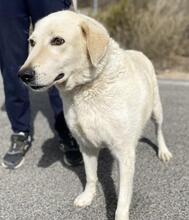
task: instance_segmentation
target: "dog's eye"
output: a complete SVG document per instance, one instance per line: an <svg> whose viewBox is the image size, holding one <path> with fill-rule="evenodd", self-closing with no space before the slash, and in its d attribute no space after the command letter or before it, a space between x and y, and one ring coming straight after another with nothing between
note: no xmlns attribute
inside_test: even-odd
<svg viewBox="0 0 189 220"><path fill-rule="evenodd" d="M36 43L33 39L30 39L29 42L31 47L34 47Z"/></svg>
<svg viewBox="0 0 189 220"><path fill-rule="evenodd" d="M64 44L65 40L63 38L59 37L55 37L51 40L50 44L51 42L51 45L55 46L59 46L63 44Z"/></svg>

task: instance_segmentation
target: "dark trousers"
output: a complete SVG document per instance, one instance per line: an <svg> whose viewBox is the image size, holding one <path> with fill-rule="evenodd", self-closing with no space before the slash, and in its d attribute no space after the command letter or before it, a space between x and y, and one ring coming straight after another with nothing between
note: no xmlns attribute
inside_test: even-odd
<svg viewBox="0 0 189 220"><path fill-rule="evenodd" d="M6 110L12 127L13 132L31 132L30 123L30 104L28 90L19 79L17 75L19 69L26 59L28 54L28 39L30 23L30 18L34 25L36 21L50 13L64 9L68 9L71 3L71 0L0 0L0 67L4 83L5 101ZM58 93L57 89L53 87L48 92L51 105L54 112L55 118L57 119L56 128L59 132L68 132L66 124L63 116L62 109L62 103Z"/></svg>

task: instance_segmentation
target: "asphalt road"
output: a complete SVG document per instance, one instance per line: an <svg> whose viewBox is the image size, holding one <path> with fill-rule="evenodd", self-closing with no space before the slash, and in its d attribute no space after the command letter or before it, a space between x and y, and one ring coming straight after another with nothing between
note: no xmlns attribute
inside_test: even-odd
<svg viewBox="0 0 189 220"><path fill-rule="evenodd" d="M0 166L0 220L113 220L117 199L117 166L113 159L107 150L103 150L99 159L99 177L100 181L98 189L98 194L91 206L85 209L76 209L73 205L73 200L82 190L85 179L84 171L82 166L73 169L69 169L64 166L62 162L62 154L58 148L58 143L52 128L53 120L52 114L46 94L32 95L32 107L35 137L31 150L28 153L24 165L16 171L9 171ZM154 133L154 125L150 122L146 127L142 141L138 144L137 153L136 169L134 181L134 190L132 202L130 210L130 220L189 220L189 83L166 81L161 81L160 84L161 95L164 109L164 131L167 143L174 156L171 162L165 165L157 158L156 151L156 139ZM2 107L0 114L0 157L2 158L9 145L9 136L11 132L6 114ZM4 100L2 83L0 80L0 106L3 106Z"/></svg>

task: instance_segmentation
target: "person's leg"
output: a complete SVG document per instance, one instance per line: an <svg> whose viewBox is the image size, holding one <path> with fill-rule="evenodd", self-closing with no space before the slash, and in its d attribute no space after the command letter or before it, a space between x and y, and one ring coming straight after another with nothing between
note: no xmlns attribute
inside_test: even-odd
<svg viewBox="0 0 189 220"><path fill-rule="evenodd" d="M28 50L28 46L27 38L28 40L29 19L26 13L25 14L24 1L22 0L16 0L12 1L0 0L0 55L1 60L0 63L1 71L3 79L5 95L5 101L6 109L12 128L13 132L19 132L21 131L26 132L30 132L30 110L28 90L18 78L17 73L20 67L24 62L27 56Z"/></svg>
<svg viewBox="0 0 189 220"><path fill-rule="evenodd" d="M26 1L28 5L29 11L32 18L32 20L34 24L40 19L50 14L50 13L57 12L57 11L69 9L70 6L72 1L70 0L42 0L38 1L34 0L26 0Z"/></svg>
<svg viewBox="0 0 189 220"><path fill-rule="evenodd" d="M21 139L27 141L27 136L22 135L30 133L30 107L28 90L18 78L17 73L20 67L24 62L27 56L28 50L28 43L27 41L29 29L29 18L25 6L24 0L13 0L15 1L0 0L0 63L0 67L3 79L5 96L5 104L7 113L12 127L13 133L18 133L22 132L21 138L19 137L19 141ZM10 162L9 164L13 168L21 162L22 156L21 154L17 155L13 158L6 154L4 160ZM12 140L12 144L18 138L14 137Z"/></svg>
<svg viewBox="0 0 189 220"><path fill-rule="evenodd" d="M79 164L82 162L82 157L80 152L79 151L79 147L76 142L72 137L66 123L63 112L63 106L58 90L54 87L52 87L48 92L49 97L52 108L54 113L55 123L55 128L61 140L60 147L60 148L64 153L64 161L67 165L71 166ZM64 10L69 8L71 4L71 0L41 0L39 1L27 0L27 2L30 14L32 19L33 25L40 19L45 16L49 14L57 11Z"/></svg>

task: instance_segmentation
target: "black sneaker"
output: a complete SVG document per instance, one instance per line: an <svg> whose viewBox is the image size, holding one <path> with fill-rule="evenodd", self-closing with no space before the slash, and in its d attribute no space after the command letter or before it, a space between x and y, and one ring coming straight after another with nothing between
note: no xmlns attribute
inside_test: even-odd
<svg viewBox="0 0 189 220"><path fill-rule="evenodd" d="M66 165L70 167L73 166L77 166L83 164L83 160L82 155L79 149L79 147L77 143L74 138L70 135L69 137L69 141L68 138L65 142L65 140L61 140L60 143L59 147L62 152L63 150L63 154L64 152L63 160Z"/></svg>
<svg viewBox="0 0 189 220"><path fill-rule="evenodd" d="M24 157L26 153L31 146L31 136L22 132L18 132L20 133L14 134L11 137L11 146L7 153L5 155L3 159L2 166L9 169L15 169L19 167L23 164L24 160Z"/></svg>

